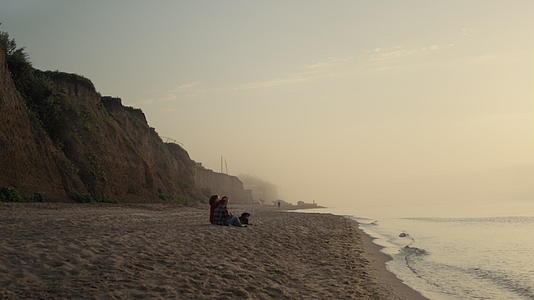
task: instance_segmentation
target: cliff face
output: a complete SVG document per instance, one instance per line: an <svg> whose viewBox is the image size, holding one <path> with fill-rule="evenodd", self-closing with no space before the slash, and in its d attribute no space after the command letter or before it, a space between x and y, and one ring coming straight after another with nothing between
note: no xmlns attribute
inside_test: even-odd
<svg viewBox="0 0 534 300"><path fill-rule="evenodd" d="M89 80L72 74L40 72L40 74L46 76L64 92L61 105L60 131L55 133L53 140L36 117L36 113L31 111L16 88L2 51L0 58L0 119L2 123L0 130L0 186L14 186L26 195L36 192L42 193L49 199L65 199L74 194L90 194L97 197L121 201L157 201L162 194L194 197L200 194L194 187L193 164L186 151L175 145L163 143L153 128L149 127L143 114L140 110L122 106L120 99L100 96Z"/></svg>
<svg viewBox="0 0 534 300"><path fill-rule="evenodd" d="M113 164L111 178L115 177L113 186L120 186L122 190L120 193L128 193L135 197L145 198L157 194L180 195L196 195L193 182L193 162L186 151L178 145L169 143L164 143L154 129L148 126L145 116L141 110L123 106L119 98L103 97L102 102L108 113L118 126L112 130L118 134L110 134L110 140L115 145L115 149L108 149L110 153L101 156L106 160L105 164ZM128 181L128 186L119 183Z"/></svg>
<svg viewBox="0 0 534 300"><path fill-rule="evenodd" d="M123 106L119 98L102 97L98 94L91 83L78 76L61 73L50 73L49 75L53 82L65 92L64 102L62 108L66 129L61 135L62 148L65 155L79 170L78 175L90 194L119 201L130 201L139 202L159 200L159 195L178 195L192 197L198 195L193 185L193 164L185 150L179 151L174 150L178 145L170 146L162 141L154 129L149 127L145 117L141 110Z"/></svg>
<svg viewBox="0 0 534 300"><path fill-rule="evenodd" d="M71 164L65 157L62 152L58 150L38 123L34 115L28 111L24 102L15 86L8 68L4 52L0 50L0 186L15 186L27 194L36 192L43 193L52 198L65 198L70 190L77 190L82 193L86 191L83 185L78 179Z"/></svg>
<svg viewBox="0 0 534 300"><path fill-rule="evenodd" d="M229 196L231 202L240 203L251 203L253 202L251 191L244 189L243 184L238 177L215 172L205 168L198 162L195 167L195 183L197 188L201 190L205 194L217 194L220 196Z"/></svg>
<svg viewBox="0 0 534 300"><path fill-rule="evenodd" d="M64 200L77 194L88 195L97 199L107 199L126 202L144 202L159 201L163 198L202 198L202 189L208 188L215 193L227 194L236 200L247 199L241 182L237 178L198 168L183 148L176 144L164 143L153 128L149 127L144 114L141 110L124 106L119 98L101 97L88 79L72 74L34 71L61 92L61 96L45 106L37 98L30 105L24 100L13 81L4 53L0 51L0 159L0 186L13 186L25 195L37 192L52 200ZM47 118L51 113L53 118Z"/></svg>

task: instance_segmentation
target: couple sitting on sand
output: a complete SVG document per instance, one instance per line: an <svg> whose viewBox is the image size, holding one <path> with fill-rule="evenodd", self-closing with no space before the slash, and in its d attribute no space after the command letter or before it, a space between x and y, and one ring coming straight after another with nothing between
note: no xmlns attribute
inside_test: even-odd
<svg viewBox="0 0 534 300"><path fill-rule="evenodd" d="M211 224L228 226L229 225L240 227L247 227L241 221L239 217L234 216L230 213L229 213L227 208L228 202L228 197L224 196L219 200L219 195L212 195L209 200L210 208L210 222ZM250 215L245 213L242 215ZM248 222L248 216L246 216L247 220Z"/></svg>

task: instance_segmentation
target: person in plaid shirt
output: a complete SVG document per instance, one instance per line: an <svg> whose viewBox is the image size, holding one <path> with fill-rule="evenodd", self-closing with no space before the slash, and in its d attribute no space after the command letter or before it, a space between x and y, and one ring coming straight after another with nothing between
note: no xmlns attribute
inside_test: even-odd
<svg viewBox="0 0 534 300"><path fill-rule="evenodd" d="M215 224L214 221L214 212L216 208L220 203L219 196L217 195L212 195L209 200L210 210L210 222L211 224Z"/></svg>
<svg viewBox="0 0 534 300"><path fill-rule="evenodd" d="M241 223L238 217L234 216L229 213L227 208L228 202L228 197L224 196L220 201L217 207L215 208L213 218L213 224L226 226L231 225L239 227L246 227L246 225L241 224Z"/></svg>

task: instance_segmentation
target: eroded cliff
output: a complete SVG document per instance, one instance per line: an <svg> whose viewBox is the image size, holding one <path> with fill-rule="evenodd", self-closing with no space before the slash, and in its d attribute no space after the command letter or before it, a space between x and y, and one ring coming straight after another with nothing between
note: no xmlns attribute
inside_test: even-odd
<svg viewBox="0 0 534 300"><path fill-rule="evenodd" d="M27 107L20 94L16 88L7 64L5 53L0 50L0 186L13 186L19 188L24 194L37 193L42 193L53 199L65 199L69 193L76 191L82 193L87 192L76 174L75 169L62 152L54 145L44 129L40 125L36 117Z"/></svg>
<svg viewBox="0 0 534 300"><path fill-rule="evenodd" d="M0 51L0 187L13 186L26 196L38 193L50 200L112 201L131 202L177 201L189 202L204 198L209 193L227 194L237 202L245 202L251 199L237 178L198 167L181 146L163 141L154 129L149 126L142 110L122 105L121 99L112 97L101 97L89 79L77 75L58 72L43 72L30 67L22 71L11 72L4 52Z"/></svg>

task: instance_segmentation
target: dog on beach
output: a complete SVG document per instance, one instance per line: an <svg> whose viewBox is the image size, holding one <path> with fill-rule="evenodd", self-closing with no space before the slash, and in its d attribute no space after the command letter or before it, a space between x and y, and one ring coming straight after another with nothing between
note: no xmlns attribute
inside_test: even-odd
<svg viewBox="0 0 534 300"><path fill-rule="evenodd" d="M250 225L249 222L250 213L245 212L243 213L242 213L240 217L239 218L239 219L241 223L241 224Z"/></svg>

